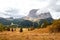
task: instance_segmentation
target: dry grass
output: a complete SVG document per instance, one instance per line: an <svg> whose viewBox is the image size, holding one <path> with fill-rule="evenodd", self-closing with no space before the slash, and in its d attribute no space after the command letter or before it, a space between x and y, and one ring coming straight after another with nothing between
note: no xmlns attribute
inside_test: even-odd
<svg viewBox="0 0 60 40"><path fill-rule="evenodd" d="M40 29L36 29L32 31L27 31L27 29L26 28L22 29L25 31L21 33L20 31L19 33L19 28L16 29L18 30L13 32L11 31L7 32L9 31L0 32L0 40L60 40L60 33L49 33L47 28Z"/></svg>

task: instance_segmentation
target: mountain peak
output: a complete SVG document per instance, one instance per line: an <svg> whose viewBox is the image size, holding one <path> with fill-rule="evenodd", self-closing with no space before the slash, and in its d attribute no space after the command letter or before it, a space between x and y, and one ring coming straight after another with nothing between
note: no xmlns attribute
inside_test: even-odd
<svg viewBox="0 0 60 40"><path fill-rule="evenodd" d="M43 13L39 14L39 18L42 19L52 18L51 14L49 13L51 12L45 12L47 13Z"/></svg>
<svg viewBox="0 0 60 40"><path fill-rule="evenodd" d="M33 9L31 10L30 11L28 16L33 18L37 18L39 16L37 15L36 14L39 9Z"/></svg>
<svg viewBox="0 0 60 40"><path fill-rule="evenodd" d="M49 11L44 12L40 12L39 16L38 14L37 16L37 11L40 11L37 9L32 9L29 13L29 15L23 18L26 20L28 20L33 21L31 20L36 21L37 21L41 19L43 19L52 18L52 17Z"/></svg>

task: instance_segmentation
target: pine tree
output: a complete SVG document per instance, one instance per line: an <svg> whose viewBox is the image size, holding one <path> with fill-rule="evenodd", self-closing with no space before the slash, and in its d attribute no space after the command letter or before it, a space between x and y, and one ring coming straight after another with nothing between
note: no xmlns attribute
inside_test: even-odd
<svg viewBox="0 0 60 40"><path fill-rule="evenodd" d="M48 21L46 20L42 23L41 27L44 28L46 28L48 24Z"/></svg>
<svg viewBox="0 0 60 40"><path fill-rule="evenodd" d="M12 33L14 31L12 27Z"/></svg>
<svg viewBox="0 0 60 40"><path fill-rule="evenodd" d="M23 28L21 26L20 31L21 32L23 32Z"/></svg>
<svg viewBox="0 0 60 40"><path fill-rule="evenodd" d="M38 29L42 27L40 26L42 25L38 24Z"/></svg>

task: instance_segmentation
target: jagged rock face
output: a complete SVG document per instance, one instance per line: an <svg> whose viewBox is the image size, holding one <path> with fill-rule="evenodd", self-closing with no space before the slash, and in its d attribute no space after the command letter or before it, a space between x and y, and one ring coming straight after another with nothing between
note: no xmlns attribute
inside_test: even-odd
<svg viewBox="0 0 60 40"><path fill-rule="evenodd" d="M29 16L27 16L22 19L27 20L34 21L38 20L38 15L36 15L36 14L38 10L39 9L32 9L32 11L31 9L28 15Z"/></svg>
<svg viewBox="0 0 60 40"><path fill-rule="evenodd" d="M33 9L30 11L28 16L34 18L38 18L38 14L37 16L36 13L38 10L39 9Z"/></svg>
<svg viewBox="0 0 60 40"><path fill-rule="evenodd" d="M52 18L52 17L49 11L45 12L44 11L42 12L38 12L41 14L39 14L36 12L40 10L37 9L32 9L29 13L29 15L27 15L31 18L35 18L33 19L37 18L41 19ZM38 14L38 15L37 16L37 14Z"/></svg>
<svg viewBox="0 0 60 40"><path fill-rule="evenodd" d="M32 9L29 13L29 15L23 19L28 20L33 21L31 20L36 21L43 19L52 18L51 14L49 13L51 12L46 11L48 12L43 12L38 15L37 16L38 13L36 12L40 10L36 9Z"/></svg>
<svg viewBox="0 0 60 40"><path fill-rule="evenodd" d="M43 19L52 18L51 14L49 13L51 12L47 12L45 13L41 13L39 16L40 19Z"/></svg>

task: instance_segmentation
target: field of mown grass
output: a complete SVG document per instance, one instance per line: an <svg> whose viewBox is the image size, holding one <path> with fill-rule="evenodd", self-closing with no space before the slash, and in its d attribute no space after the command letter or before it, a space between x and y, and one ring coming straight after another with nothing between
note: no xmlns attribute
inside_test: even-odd
<svg viewBox="0 0 60 40"><path fill-rule="evenodd" d="M49 33L47 29L46 28L40 29L36 29L32 31L28 31L26 27L25 29L24 27L23 32L19 32L19 28L17 28L16 31L12 32L13 31L8 31L0 32L0 40L60 40L60 33Z"/></svg>

